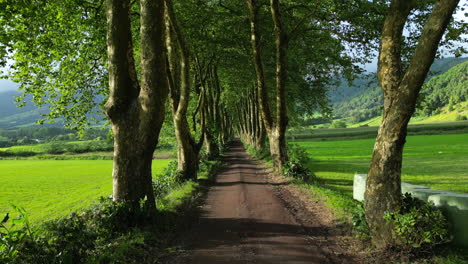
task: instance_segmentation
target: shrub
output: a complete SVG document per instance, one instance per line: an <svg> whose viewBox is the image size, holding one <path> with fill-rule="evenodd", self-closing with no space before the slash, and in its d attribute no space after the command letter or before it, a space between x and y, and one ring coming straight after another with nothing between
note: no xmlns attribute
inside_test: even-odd
<svg viewBox="0 0 468 264"><path fill-rule="evenodd" d="M370 238L370 234L368 225L365 216L365 211L363 203L359 203L352 215L351 221L352 221L353 228L355 232L357 237L361 238L368 239Z"/></svg>
<svg viewBox="0 0 468 264"><path fill-rule="evenodd" d="M35 152L27 151L18 151L12 152L14 151L10 151L6 150L8 151L0 151L0 157L27 157L36 155L36 153Z"/></svg>
<svg viewBox="0 0 468 264"><path fill-rule="evenodd" d="M199 163L198 178L210 180L212 180L221 167L222 166L222 162L218 160L211 161L209 160L201 160L200 165Z"/></svg>
<svg viewBox="0 0 468 264"><path fill-rule="evenodd" d="M16 250L11 254L7 252L1 251L0 258L0 264L4 260L8 260L7 263L89 263L89 258L102 255L104 250L108 249L107 244L116 247L120 245L111 242L133 231L138 230L138 227L149 226L154 222L155 215L144 205L144 201L137 205L126 203L113 201L108 198L101 198L100 202L88 210L81 213L71 213L68 217L64 217L44 223L41 227L37 234L30 230L29 225L25 225L17 231L11 240L8 249ZM4 236L2 232L2 241L5 241Z"/></svg>
<svg viewBox="0 0 468 264"><path fill-rule="evenodd" d="M288 153L289 159L292 163L293 162L304 164L308 164L311 160L306 148L297 144L289 144L288 147Z"/></svg>
<svg viewBox="0 0 468 264"><path fill-rule="evenodd" d="M44 152L50 154L62 154L66 151L64 148L63 144L58 142L51 142L49 143L44 145Z"/></svg>
<svg viewBox="0 0 468 264"><path fill-rule="evenodd" d="M448 225L447 221L440 211L429 203L425 202L413 197L408 193L403 195L402 205L399 211L385 214L385 218L388 224L392 224L394 228L394 235L397 242L404 248L431 248L438 244L444 243L449 241Z"/></svg>
<svg viewBox="0 0 468 264"><path fill-rule="evenodd" d="M178 171L178 165L177 161L173 161L168 164L168 165L164 170L162 174L156 176L153 180L153 190L156 198L159 198L164 196L173 188L179 184L180 184L180 175Z"/></svg>
<svg viewBox="0 0 468 264"><path fill-rule="evenodd" d="M16 218L11 219L9 213L6 213L3 219L0 223L0 263L8 263L14 260L18 255L21 246L29 242L30 243L35 241L35 232L32 228L29 222L28 217L24 209L16 206L12 205L13 209L19 214Z"/></svg>
<svg viewBox="0 0 468 264"><path fill-rule="evenodd" d="M341 120L336 120L335 122L334 120L330 126L330 128L346 128L347 126L345 121Z"/></svg>
<svg viewBox="0 0 468 264"><path fill-rule="evenodd" d="M244 143L244 144L246 147L247 152L251 154L255 157L262 160L271 160L271 158L269 150L269 145L265 143L265 147L263 149L259 150L256 149L250 145Z"/></svg>
<svg viewBox="0 0 468 264"><path fill-rule="evenodd" d="M455 119L457 121L468 120L467 116L463 115L457 115Z"/></svg>
<svg viewBox="0 0 468 264"><path fill-rule="evenodd" d="M289 177L300 179L305 181L309 180L310 173L309 170L300 163L296 162L293 162L289 161L284 165L283 170L283 174Z"/></svg>

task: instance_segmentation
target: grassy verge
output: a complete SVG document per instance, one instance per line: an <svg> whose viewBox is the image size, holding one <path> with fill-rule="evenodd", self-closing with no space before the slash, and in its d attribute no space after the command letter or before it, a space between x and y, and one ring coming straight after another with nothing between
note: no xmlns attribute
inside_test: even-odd
<svg viewBox="0 0 468 264"><path fill-rule="evenodd" d="M73 213L68 216L46 222L37 228L31 228L25 213L21 209L16 214L12 213L11 217L20 216L14 220L4 220L0 225L0 234L2 238L0 245L0 263L150 263L156 263L162 258L174 251L173 240L191 224L197 215L197 209L202 200L207 188L206 182L212 180L222 164L218 161L203 162L199 172L201 177L205 181L165 182L166 175L155 177L155 185L158 191L165 189L162 196L157 195L157 213L150 211L141 203L140 207L130 206L124 203L114 202L107 198L102 198L100 202L79 213ZM173 175L171 170L165 169L163 174ZM14 228L10 223L17 224ZM165 181L157 184L161 180Z"/></svg>
<svg viewBox="0 0 468 264"><path fill-rule="evenodd" d="M28 211L31 222L35 223L50 219L89 207L99 196L109 196L112 192L112 161L108 160L2 160L0 164L0 212L7 212L11 210L10 203L24 208ZM173 160L153 160L153 176L162 173L164 168Z"/></svg>

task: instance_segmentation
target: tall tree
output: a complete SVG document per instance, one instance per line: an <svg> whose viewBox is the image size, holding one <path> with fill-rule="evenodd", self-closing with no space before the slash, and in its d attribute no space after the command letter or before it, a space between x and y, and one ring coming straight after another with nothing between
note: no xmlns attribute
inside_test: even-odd
<svg viewBox="0 0 468 264"><path fill-rule="evenodd" d="M392 0L384 24L381 37L378 70L379 81L384 93L384 110L383 117L375 144L365 192L366 202L365 207L367 221L374 235L373 241L376 246L383 247L393 243L391 225L387 225L383 215L388 212L397 210L401 204L401 177L402 155L406 137L408 123L415 110L416 100L427 73L435 57L439 43L445 31L459 0L436 1L432 11L423 29L412 58L406 70L402 67L402 36L404 27L412 10L416 6L417 0Z"/></svg>
<svg viewBox="0 0 468 264"><path fill-rule="evenodd" d="M279 3L279 0L270 0L271 14L273 19L275 40L276 66L275 83L276 81L276 119L274 116L270 105L266 79L260 45L260 37L258 19L258 14L260 6L256 0L247 0L251 27L251 41L255 68L257 76L257 85L261 115L266 129L270 144L270 150L275 170L281 171L288 159L285 133L288 121L287 117L286 94L286 82L287 74L286 70L287 64L288 37L284 29Z"/></svg>
<svg viewBox="0 0 468 264"><path fill-rule="evenodd" d="M158 141L159 134L164 118L165 101L168 93L166 69L164 38L164 2L157 0L140 0L141 24L140 28L141 46L141 86L138 80L134 57L131 21L130 16L131 0L106 0L109 85L110 93L109 98L105 106L106 113L111 122L114 138L113 193L114 200L125 201L136 204L145 199L147 207L155 209L155 200L152 188L152 156Z"/></svg>
<svg viewBox="0 0 468 264"><path fill-rule="evenodd" d="M202 127L202 136L197 143L191 133L187 119L187 115L191 91L190 64L190 58L189 49L177 21L174 10L173 5L171 0L165 0L166 12L166 45L168 52L168 79L170 90L170 99L175 133L178 145L178 169L183 179L196 179L199 160L199 154L203 141L203 133L204 127Z"/></svg>

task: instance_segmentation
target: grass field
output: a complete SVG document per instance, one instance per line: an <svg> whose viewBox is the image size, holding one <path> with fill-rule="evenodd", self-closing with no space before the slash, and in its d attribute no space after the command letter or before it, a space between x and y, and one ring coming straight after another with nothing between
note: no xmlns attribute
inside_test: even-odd
<svg viewBox="0 0 468 264"><path fill-rule="evenodd" d="M287 136L291 141L309 140L321 141L328 140L342 140L363 138L376 138L378 130L378 126L368 126L364 127L342 128L329 128L313 129L305 128L297 129L292 129L287 132ZM408 127L408 135L422 135L445 134L464 133L468 133L468 121L458 121L454 122L446 122L426 124L410 124Z"/></svg>
<svg viewBox="0 0 468 264"><path fill-rule="evenodd" d="M402 180L410 183L429 186L434 189L448 190L463 193L468 193L468 134L449 134L447 135L428 135L408 136L405 148L402 172ZM326 186L343 192L351 197L354 173L367 173L375 139L358 139L356 140L318 141L310 141L294 142L306 148L313 160L309 166L316 175L321 178Z"/></svg>
<svg viewBox="0 0 468 264"><path fill-rule="evenodd" d="M0 160L0 214L8 212L11 204L25 208L32 222L38 222L51 219L58 216L62 216L74 211L88 207L101 196L109 196L112 192L112 161L108 160ZM153 174L161 173L172 159L153 160Z"/></svg>

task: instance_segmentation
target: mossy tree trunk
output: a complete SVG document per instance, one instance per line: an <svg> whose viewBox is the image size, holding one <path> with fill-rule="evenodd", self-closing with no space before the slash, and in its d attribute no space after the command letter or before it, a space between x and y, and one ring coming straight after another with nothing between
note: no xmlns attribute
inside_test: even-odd
<svg viewBox="0 0 468 264"><path fill-rule="evenodd" d="M106 113L111 122L114 138L113 185L113 200L131 202L137 207L141 199L145 200L148 208L155 209L155 201L152 186L152 156L157 144L160 131L164 118L165 101L167 97L167 88L165 63L164 32L164 7L162 1L146 0L141 0L141 64L142 72L140 85L138 81L133 54L133 48L130 15L131 0L121 1L107 0L106 4L109 83L110 95L105 107Z"/></svg>
<svg viewBox="0 0 468 264"><path fill-rule="evenodd" d="M384 93L384 113L375 144L367 181L365 196L366 202L365 206L367 222L373 234L373 243L379 247L384 247L393 243L391 226L386 224L384 213L397 210L401 204L401 172L403 148L405 143L408 123L415 110L416 102L418 95L427 73L433 61L441 38L458 3L458 0L437 1L427 22L424 27L413 57L407 70L402 71L401 54L402 32L408 16L417 1L393 0L391 4L384 24L380 47L378 70L379 81Z"/></svg>

